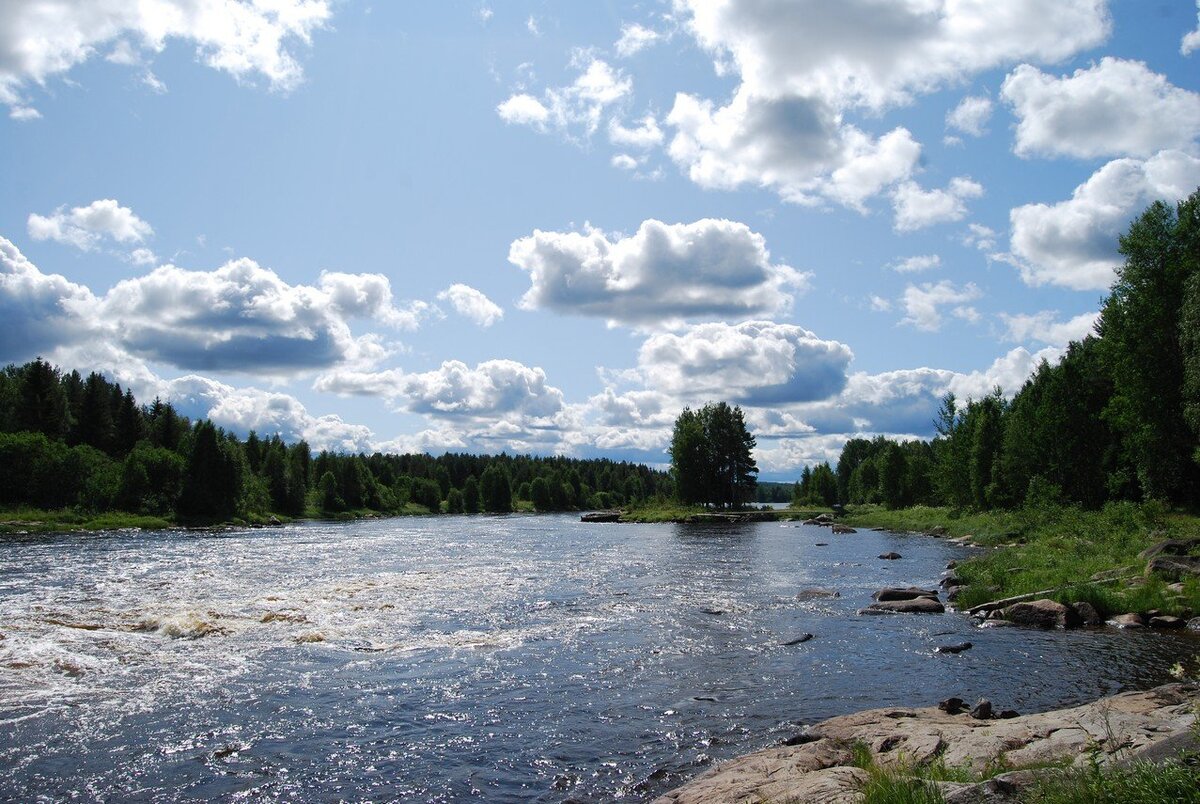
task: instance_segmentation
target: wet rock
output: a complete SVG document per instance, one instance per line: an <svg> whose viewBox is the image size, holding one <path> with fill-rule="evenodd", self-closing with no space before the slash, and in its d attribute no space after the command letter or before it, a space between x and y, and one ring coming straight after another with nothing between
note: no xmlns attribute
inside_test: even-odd
<svg viewBox="0 0 1200 804"><path fill-rule="evenodd" d="M946 565L945 570L952 570L956 569L958 565L958 561L951 559Z"/></svg>
<svg viewBox="0 0 1200 804"><path fill-rule="evenodd" d="M967 710L966 702L962 699L957 697L951 697L939 702L938 709L952 715L958 714Z"/></svg>
<svg viewBox="0 0 1200 804"><path fill-rule="evenodd" d="M580 522L597 523L614 523L619 521L620 515L620 511L599 511L582 514L580 518Z"/></svg>
<svg viewBox="0 0 1200 804"><path fill-rule="evenodd" d="M814 546L821 547L828 546L828 543L820 542L814 544Z"/></svg>
<svg viewBox="0 0 1200 804"><path fill-rule="evenodd" d="M927 530L927 535L940 538L948 535L948 530L943 526L936 526Z"/></svg>
<svg viewBox="0 0 1200 804"><path fill-rule="evenodd" d="M826 598L841 598L840 592L832 589L816 587L801 589L796 595L797 600L805 601Z"/></svg>
<svg viewBox="0 0 1200 804"><path fill-rule="evenodd" d="M880 589L873 595L873 599L880 602L909 600L922 597L936 600L938 596L937 590L922 589L915 587L907 587L905 588L895 587Z"/></svg>
<svg viewBox="0 0 1200 804"><path fill-rule="evenodd" d="M1154 628L1173 629L1185 628L1186 621L1178 617L1166 615L1155 616L1150 618L1149 623L1150 627Z"/></svg>
<svg viewBox="0 0 1200 804"><path fill-rule="evenodd" d="M818 525L826 524L817 519L813 518L802 520L801 525Z"/></svg>
<svg viewBox="0 0 1200 804"><path fill-rule="evenodd" d="M988 619L979 624L981 628L991 628L1012 627L1016 624L1000 617L993 619Z"/></svg>
<svg viewBox="0 0 1200 804"><path fill-rule="evenodd" d="M780 743L785 746L796 746L814 742L821 739L819 736L807 733L801 733L785 739Z"/></svg>
<svg viewBox="0 0 1200 804"><path fill-rule="evenodd" d="M1127 613L1125 614L1117 615L1108 620L1106 624L1119 628L1142 628L1145 624L1141 615L1136 613Z"/></svg>
<svg viewBox="0 0 1200 804"><path fill-rule="evenodd" d="M283 524L281 520L280 521L276 515L272 515L269 519L267 524L273 527L281 527Z"/></svg>
<svg viewBox="0 0 1200 804"><path fill-rule="evenodd" d="M952 586L961 585L960 579L957 573L953 571L950 571L945 573L941 580L938 582L940 587L944 588Z"/></svg>
<svg viewBox="0 0 1200 804"><path fill-rule="evenodd" d="M879 555L877 558L885 560L896 560L902 558L901 554L894 552L886 552Z"/></svg>
<svg viewBox="0 0 1200 804"><path fill-rule="evenodd" d="M916 597L904 600L890 600L875 602L859 613L873 613L884 612L900 614L940 614L945 612L945 606L935 598L923 597Z"/></svg>
<svg viewBox="0 0 1200 804"><path fill-rule="evenodd" d="M701 608L702 613L712 616L720 616L724 614L724 610L713 608Z"/></svg>
<svg viewBox="0 0 1200 804"><path fill-rule="evenodd" d="M957 654L973 648L973 644L970 642L963 642L955 644L940 646L935 649L934 653L945 654Z"/></svg>
<svg viewBox="0 0 1200 804"><path fill-rule="evenodd" d="M1187 621L1186 628L1189 630L1200 631L1200 617L1193 617Z"/></svg>
<svg viewBox="0 0 1200 804"><path fill-rule="evenodd" d="M1013 604L1002 610L1004 618L1019 625L1025 625L1046 628L1074 628L1080 624L1080 619L1075 610L1053 600L1043 599L1034 601Z"/></svg>
<svg viewBox="0 0 1200 804"><path fill-rule="evenodd" d="M806 642L814 637L814 635L810 633L804 633L798 637L782 643L783 646L794 646Z"/></svg>
<svg viewBox="0 0 1200 804"><path fill-rule="evenodd" d="M694 696L693 699L698 702L718 702L718 698L711 696Z"/></svg>
<svg viewBox="0 0 1200 804"><path fill-rule="evenodd" d="M980 698L971 710L969 714L971 718L978 720L987 720L993 718L993 708L991 702L985 698Z"/></svg>
<svg viewBox="0 0 1200 804"><path fill-rule="evenodd" d="M1085 601L1079 601L1070 605L1079 619L1081 625L1092 627L1103 624L1103 620L1096 609L1089 603Z"/></svg>
<svg viewBox="0 0 1200 804"><path fill-rule="evenodd" d="M1200 556L1189 556L1159 555L1149 561L1146 571L1146 575L1156 574L1165 579L1173 581L1179 581L1187 577L1200 577Z"/></svg>
<svg viewBox="0 0 1200 804"><path fill-rule="evenodd" d="M849 526L838 524L833 524L831 528L832 533L837 534L853 534L857 533L856 529Z"/></svg>
<svg viewBox="0 0 1200 804"><path fill-rule="evenodd" d="M956 601L965 586L953 586L946 589L946 595L947 601L952 602Z"/></svg>

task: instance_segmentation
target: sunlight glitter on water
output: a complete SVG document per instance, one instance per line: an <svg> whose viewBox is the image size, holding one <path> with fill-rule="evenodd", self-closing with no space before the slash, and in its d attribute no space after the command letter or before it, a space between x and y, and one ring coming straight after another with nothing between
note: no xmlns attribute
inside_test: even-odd
<svg viewBox="0 0 1200 804"><path fill-rule="evenodd" d="M650 798L719 759L768 745L823 717L869 706L933 703L941 697L982 695L1026 711L1086 700L1122 687L1156 684L1176 658L1200 651L1194 639L1156 634L1060 633L974 629L962 616L861 618L853 614L880 585L935 583L946 561L965 550L931 539L872 532L830 541L826 531L767 523L732 529L585 525L568 516L426 518L341 524L305 524L272 531L118 534L32 538L9 543L0 564L0 719L14 739L0 749L0 797L307 800L376 799L543 801ZM977 648L958 657L935 656L934 646L966 636ZM837 588L842 597L797 600L797 592L812 585ZM817 637L795 647L782 644L804 631ZM879 562L874 556L894 548L903 561Z"/></svg>

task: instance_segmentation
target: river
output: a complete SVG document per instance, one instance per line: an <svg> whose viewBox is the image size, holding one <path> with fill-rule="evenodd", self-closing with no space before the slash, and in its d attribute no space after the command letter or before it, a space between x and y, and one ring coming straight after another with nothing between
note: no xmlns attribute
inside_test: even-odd
<svg viewBox="0 0 1200 804"><path fill-rule="evenodd" d="M270 530L128 532L8 538L0 549L0 793L4 800L531 801L640 801L661 793L726 758L776 743L825 717L874 706L931 704L952 694L1030 713L1163 682L1172 663L1200 653L1196 636L1176 633L978 629L964 616L855 616L881 585L935 584L947 561L969 555L968 549L927 537L868 532L845 536L789 522L721 526L581 524L573 514L410 518L342 523L304 523ZM837 589L841 597L798 601L797 591L816 586ZM976 647L959 655L934 654L935 646L967 639ZM879 561L884 551L900 552L902 560ZM784 646L807 631L811 641Z"/></svg>

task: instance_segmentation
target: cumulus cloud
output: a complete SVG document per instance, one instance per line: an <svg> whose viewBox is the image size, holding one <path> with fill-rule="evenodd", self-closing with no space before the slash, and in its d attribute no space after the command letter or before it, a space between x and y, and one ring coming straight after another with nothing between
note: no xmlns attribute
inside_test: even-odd
<svg viewBox="0 0 1200 804"><path fill-rule="evenodd" d="M540 98L527 93L515 93L498 105L496 110L501 119L510 124L525 125L544 132L553 130L570 137L579 129L588 137L597 130L606 111L632 93L632 80L619 69L615 69L602 60L593 57L589 59L574 82L566 86L546 89Z"/></svg>
<svg viewBox="0 0 1200 804"><path fill-rule="evenodd" d="M1198 23L1197 29L1185 35L1181 41L1180 52L1183 55L1189 55L1196 50L1200 48L1200 23ZM1198 8L1200 8L1200 0L1197 1Z"/></svg>
<svg viewBox="0 0 1200 804"><path fill-rule="evenodd" d="M514 360L487 360L472 368L457 360L446 361L437 369L422 373L408 373L395 369L379 372L333 371L319 377L314 385L316 390L347 395L379 396L392 402L400 409L439 417L489 419L519 417L542 419L553 416L563 408L563 392L547 383L545 372L540 368L526 366Z"/></svg>
<svg viewBox="0 0 1200 804"><path fill-rule="evenodd" d="M707 188L732 189L748 184L773 190L788 202L815 205L824 198L862 211L864 202L886 187L912 174L921 149L907 129L897 128L877 139L853 126L842 123L836 108L822 99L800 96L762 97L741 88L728 105L718 108L710 101L680 92L666 120L676 131L667 152L695 183Z"/></svg>
<svg viewBox="0 0 1200 804"><path fill-rule="evenodd" d="M957 131L976 137L982 136L985 132L985 126L992 113L993 103L989 98L981 96L969 96L962 99L958 105L946 115L946 126Z"/></svg>
<svg viewBox="0 0 1200 804"><path fill-rule="evenodd" d="M974 223L969 223L967 230L962 239L963 244L983 251L988 252L995 248L997 234L993 229L985 225Z"/></svg>
<svg viewBox="0 0 1200 804"><path fill-rule="evenodd" d="M1054 284L1080 290L1101 290L1109 287L1115 277L1115 268L1122 262L1118 250L1118 237L1135 215L1154 200L1176 201L1189 195L1200 183L1200 159L1179 151L1164 151L1147 160L1121 159L1110 161L1075 189L1070 199L1053 204L1031 204L1018 207L1010 211L1011 234L1010 259L1020 271L1023 280L1030 285Z"/></svg>
<svg viewBox="0 0 1200 804"><path fill-rule="evenodd" d="M941 259L939 255L934 254L932 255L918 255L905 258L897 261L889 266L893 271L900 273L918 273L936 268L941 265Z"/></svg>
<svg viewBox="0 0 1200 804"><path fill-rule="evenodd" d="M33 119L39 115L28 104L24 91L30 83L44 86L50 78L63 75L106 48L114 55L113 62L129 64L142 62L142 54L160 53L172 39L193 44L201 61L242 81L258 76L266 80L272 89L288 92L302 81L303 69L289 50L294 43L310 44L312 33L326 25L332 14L329 0L146 0L136 3L83 3L52 0L9 0L0 19L0 102L9 106L15 119Z"/></svg>
<svg viewBox="0 0 1200 804"><path fill-rule="evenodd" d="M730 0L680 0L677 5L690 14L689 27L700 43L721 59L732 58L744 82L757 93L776 95L819 95L845 106L865 106L876 109L909 101L912 97L962 80L965 76L1021 60L1055 62L1105 41L1111 26L1104 0L1066 0L1048 5L1037 0L985 3L879 2L875 0L844 0L835 4L817 0L764 0L752 4Z"/></svg>
<svg viewBox="0 0 1200 804"><path fill-rule="evenodd" d="M617 145L645 149L659 145L664 141L664 136L653 114L646 114L635 127L625 127L616 117L610 120L608 128L609 138L611 142Z"/></svg>
<svg viewBox="0 0 1200 804"><path fill-rule="evenodd" d="M620 37L613 46L620 57L627 58L657 43L662 39L662 35L656 31L636 23L622 24Z"/></svg>
<svg viewBox="0 0 1200 804"><path fill-rule="evenodd" d="M1147 157L1163 149L1187 149L1200 133L1200 95L1175 86L1141 62L1105 57L1095 66L1078 70L1070 77L1056 78L1028 65L1021 65L1006 78L1000 93L1019 119L1014 152L1022 156L1070 156L1084 158L1112 156Z"/></svg>
<svg viewBox="0 0 1200 804"><path fill-rule="evenodd" d="M688 224L667 224L649 218L633 236L610 235L592 227L582 232L545 232L538 230L511 243L508 260L530 274L531 286L521 300L521 307L602 317L614 322L648 328L673 326L685 320L739 319L772 314L788 308L795 293L806 289L809 276L783 264L772 263L763 237L737 221L705 219Z"/></svg>
<svg viewBox="0 0 1200 804"><path fill-rule="evenodd" d="M38 354L48 354L58 347L95 337L99 325L96 321L97 299L88 288L71 282L61 275L43 273L25 257L13 243L0 236L0 318L4 323L0 330L0 361L15 362L27 360Z"/></svg>
<svg viewBox="0 0 1200 804"><path fill-rule="evenodd" d="M945 189L924 190L916 182L908 181L899 185L893 193L894 227L899 232L913 231L939 223L960 220L967 215L966 199L980 197L983 193L983 186L967 177L954 177Z"/></svg>
<svg viewBox="0 0 1200 804"><path fill-rule="evenodd" d="M1000 317L1005 325L1007 339L1017 342L1035 341L1053 346L1064 347L1071 341L1078 341L1093 333L1099 315L1099 311L1083 313L1065 321L1057 321L1057 313L1053 311L1041 311L1034 314L1001 314Z"/></svg>
<svg viewBox="0 0 1200 804"><path fill-rule="evenodd" d="M936 283L927 283L907 286L901 299L906 314L901 323L910 324L919 329L927 331L936 331L940 329L943 322L941 307L953 305L952 312L955 316L970 321L978 320L978 313L966 303L979 299L982 294L978 287L971 282L959 287L948 280L943 280Z"/></svg>
<svg viewBox="0 0 1200 804"><path fill-rule="evenodd" d="M27 221L28 234L36 240L51 240L70 245L85 251L95 249L105 238L121 243L140 243L153 234L151 226L135 214L130 208L121 206L115 199L99 199L86 206L71 208L59 207L49 215L30 214Z"/></svg>
<svg viewBox="0 0 1200 804"><path fill-rule="evenodd" d="M646 383L656 389L677 397L698 401L713 398L723 398L756 405L816 400L834 396L845 386L847 368L854 355L845 344L818 338L815 334L798 326L761 321L751 321L735 325L716 323L697 325L680 334L661 333L650 336L639 350L638 364Z"/></svg>
<svg viewBox="0 0 1200 804"><path fill-rule="evenodd" d="M437 299L449 302L456 312L482 327L489 327L498 321L503 317L503 310L480 291L464 284L456 283L439 293Z"/></svg>

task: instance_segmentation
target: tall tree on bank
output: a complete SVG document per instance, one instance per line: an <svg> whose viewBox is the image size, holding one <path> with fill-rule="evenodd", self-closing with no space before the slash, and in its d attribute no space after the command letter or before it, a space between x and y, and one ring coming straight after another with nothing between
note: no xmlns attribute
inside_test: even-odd
<svg viewBox="0 0 1200 804"><path fill-rule="evenodd" d="M741 408L722 402L707 404L697 412L685 407L676 420L670 449L677 496L684 503L710 503L723 507L740 507L754 497L758 471L752 452L756 442L746 427Z"/></svg>

